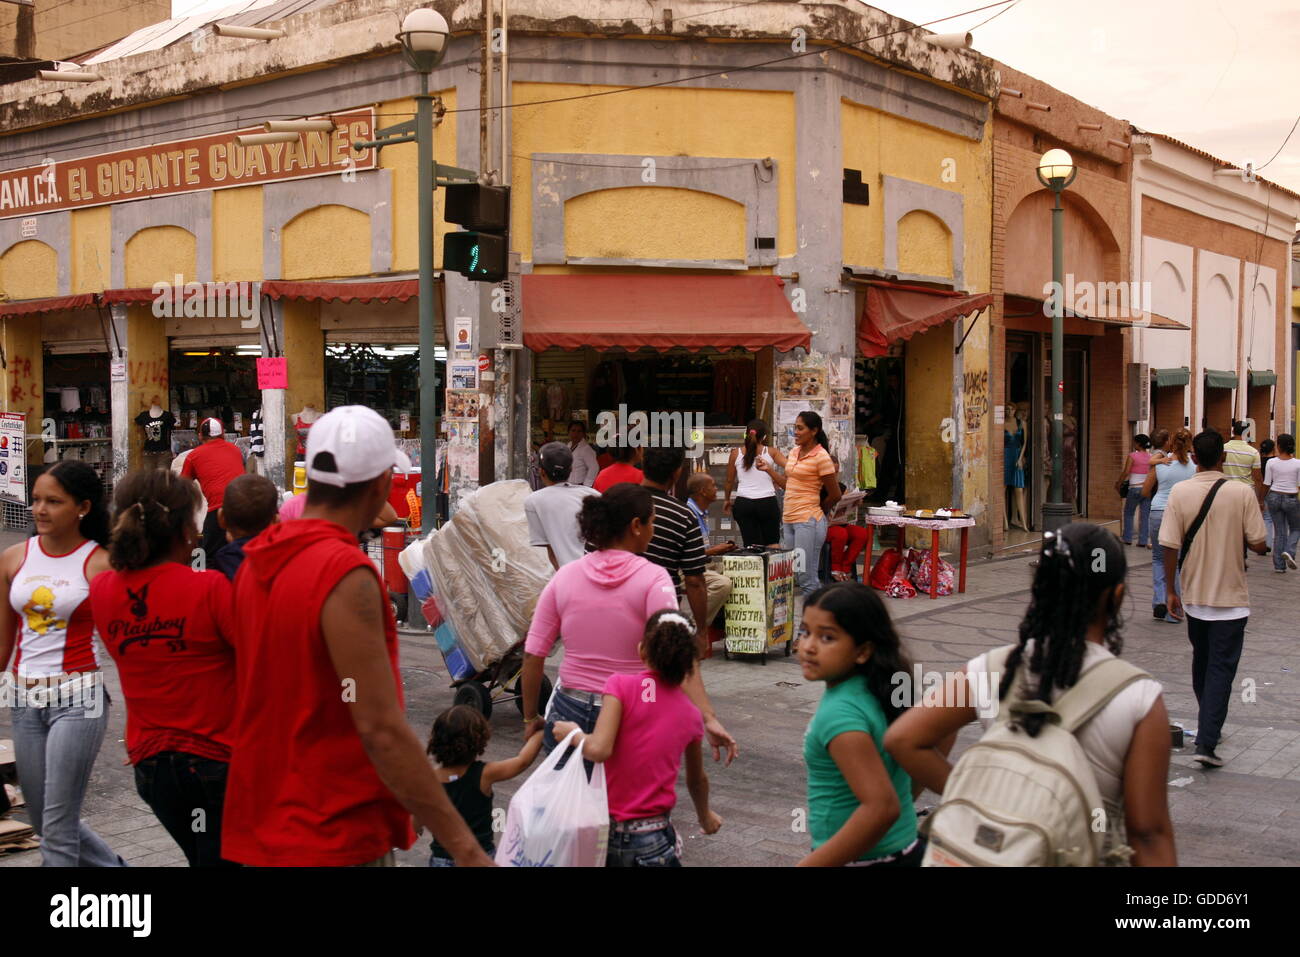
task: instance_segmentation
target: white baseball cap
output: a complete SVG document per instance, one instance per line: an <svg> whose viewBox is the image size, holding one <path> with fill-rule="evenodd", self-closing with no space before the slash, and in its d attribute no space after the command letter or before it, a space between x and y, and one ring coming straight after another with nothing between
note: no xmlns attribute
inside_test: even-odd
<svg viewBox="0 0 1300 957"><path fill-rule="evenodd" d="M407 455L397 448L390 424L371 408L358 405L336 407L313 423L308 434L306 459L308 479L337 487L370 480L390 468L400 472L410 472L411 464ZM321 461L322 454L329 456Z"/></svg>

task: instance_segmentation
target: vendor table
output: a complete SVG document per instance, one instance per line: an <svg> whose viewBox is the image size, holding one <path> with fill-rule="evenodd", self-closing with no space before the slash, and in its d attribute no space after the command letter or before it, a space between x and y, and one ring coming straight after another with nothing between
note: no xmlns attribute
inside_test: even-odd
<svg viewBox="0 0 1300 957"><path fill-rule="evenodd" d="M867 530L867 539L865 547L866 565L869 575L874 539L874 526L900 526L899 551L905 553L907 529L912 527L931 530L932 571L929 595L932 599L937 598L939 560L939 531L954 529L961 529L959 554L958 593L964 593L966 576L968 544L968 531L976 522L970 517L943 519L928 519L906 516L869 515L861 519Z"/></svg>

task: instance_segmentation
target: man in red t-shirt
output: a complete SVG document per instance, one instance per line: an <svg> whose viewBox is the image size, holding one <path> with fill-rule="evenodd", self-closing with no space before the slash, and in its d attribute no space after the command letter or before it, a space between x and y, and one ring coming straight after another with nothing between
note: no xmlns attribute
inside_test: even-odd
<svg viewBox="0 0 1300 957"><path fill-rule="evenodd" d="M226 543L225 532L220 525L218 513L223 501L225 489L229 482L246 472L242 453L234 444L224 439L224 426L218 418L205 418L200 426L201 444L186 455L181 471L182 476L196 479L207 501L208 510L203 526L200 547L205 555L205 567L212 565L216 552Z"/></svg>
<svg viewBox="0 0 1300 957"><path fill-rule="evenodd" d="M637 466L641 459L642 450L637 447L631 447L624 445L617 445L609 450L614 462L600 471L593 485L596 491L603 493L615 484L624 483L641 484L644 477L642 470Z"/></svg>
<svg viewBox="0 0 1300 957"><path fill-rule="evenodd" d="M239 638L236 659L236 706L222 848L226 859L257 866L392 865L394 847L409 848L415 839L410 820L413 814L461 866L492 863L449 800L404 713L396 628L387 594L375 567L356 542L388 497L394 466L409 470L409 460L396 448L390 426L373 409L344 405L315 421L307 440L307 504L300 519L274 525L245 545L245 560L235 579L235 615Z"/></svg>

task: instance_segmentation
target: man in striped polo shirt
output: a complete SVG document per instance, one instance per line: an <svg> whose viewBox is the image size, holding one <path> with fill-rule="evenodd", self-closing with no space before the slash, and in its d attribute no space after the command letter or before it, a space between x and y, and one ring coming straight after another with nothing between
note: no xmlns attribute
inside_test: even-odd
<svg viewBox="0 0 1300 957"><path fill-rule="evenodd" d="M1233 438L1224 445L1224 462L1222 471L1227 478L1239 481L1255 487L1258 473L1261 468L1261 462L1259 452L1242 438L1247 427L1246 422L1234 422L1232 428Z"/></svg>

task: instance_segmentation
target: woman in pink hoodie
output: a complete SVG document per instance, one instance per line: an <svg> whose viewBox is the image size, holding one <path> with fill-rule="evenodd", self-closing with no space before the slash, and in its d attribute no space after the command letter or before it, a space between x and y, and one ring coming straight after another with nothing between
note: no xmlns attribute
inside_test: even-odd
<svg viewBox="0 0 1300 957"><path fill-rule="evenodd" d="M647 619L657 611L677 608L674 584L665 569L641 557L653 534L653 500L648 488L621 482L601 495L585 498L579 517L580 534L597 550L559 568L542 592L526 639L522 679L524 702L537 702L545 659L560 634L564 636L565 652L551 706L545 717L543 746L548 754L557 745L552 731L555 721L574 721L588 734L594 729L606 680L613 674L639 674L644 667L638 651ZM525 736L544 726L541 715L525 714Z"/></svg>

